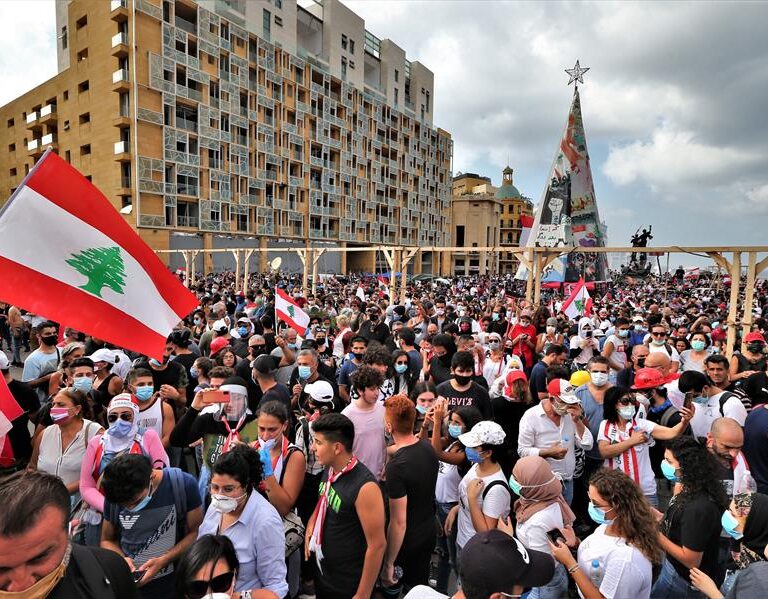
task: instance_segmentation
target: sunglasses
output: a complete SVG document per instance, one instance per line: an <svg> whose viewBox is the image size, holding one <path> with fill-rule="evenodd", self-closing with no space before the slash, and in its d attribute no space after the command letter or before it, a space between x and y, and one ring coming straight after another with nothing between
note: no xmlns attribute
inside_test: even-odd
<svg viewBox="0 0 768 599"><path fill-rule="evenodd" d="M668 333L664 332L652 332L651 335L655 337L666 337Z"/></svg>
<svg viewBox="0 0 768 599"><path fill-rule="evenodd" d="M197 580L188 582L186 586L186 596L190 599L202 599L208 592L209 587L213 593L226 593L231 587L235 574L234 570L211 578L209 581L203 581Z"/></svg>
<svg viewBox="0 0 768 599"><path fill-rule="evenodd" d="M626 406L635 405L635 399L630 397L623 397L625 398L620 398L617 402L618 405L622 405Z"/></svg>
<svg viewBox="0 0 768 599"><path fill-rule="evenodd" d="M132 414L124 413L118 414L109 414L107 418L109 423L113 423L120 419L128 422L132 421Z"/></svg>

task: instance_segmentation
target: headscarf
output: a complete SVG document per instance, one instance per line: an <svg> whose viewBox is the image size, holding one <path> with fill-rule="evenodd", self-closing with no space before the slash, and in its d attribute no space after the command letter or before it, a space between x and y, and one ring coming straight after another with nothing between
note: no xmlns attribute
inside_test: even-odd
<svg viewBox="0 0 768 599"><path fill-rule="evenodd" d="M122 393L113 397L109 404L107 411L107 415L119 409L129 409L133 411L133 416L132 427L130 433L124 437L118 438L111 434L108 427L102 437L102 443L105 454L122 452L129 449L132 445L138 432L139 425L138 422L139 406L137 402L130 393Z"/></svg>
<svg viewBox="0 0 768 599"><path fill-rule="evenodd" d="M591 331L596 328L592 320L588 317L582 317L578 323L578 336L583 339L587 337L584 330L585 326L589 326Z"/></svg>
<svg viewBox="0 0 768 599"><path fill-rule="evenodd" d="M575 521L575 515L564 499L562 493L563 489L561 481L553 472L548 462L539 456L529 456L519 459L513 470L513 476L522 486L520 498L515 502L514 506L517 522L523 523L536 513L555 503L559 504L565 526L569 526Z"/></svg>

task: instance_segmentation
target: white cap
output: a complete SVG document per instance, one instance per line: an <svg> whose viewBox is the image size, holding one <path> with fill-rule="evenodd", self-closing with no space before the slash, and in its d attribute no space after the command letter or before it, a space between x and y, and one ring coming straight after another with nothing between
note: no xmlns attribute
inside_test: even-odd
<svg viewBox="0 0 768 599"><path fill-rule="evenodd" d="M481 421L474 426L471 430L463 434L459 435L458 440L466 447L477 447L483 445L501 445L504 441L506 435L503 429L498 423L491 421Z"/></svg>
<svg viewBox="0 0 768 599"><path fill-rule="evenodd" d="M322 380L318 380L316 381L305 385L304 390L315 402L324 403L332 402L334 399L334 391L332 386L328 381Z"/></svg>
<svg viewBox="0 0 768 599"><path fill-rule="evenodd" d="M0 351L0 370L8 370L9 368L9 361L6 354L2 351Z"/></svg>
<svg viewBox="0 0 768 599"><path fill-rule="evenodd" d="M213 323L212 329L217 332L220 332L229 328L226 322L222 319L223 320L218 320Z"/></svg>
<svg viewBox="0 0 768 599"><path fill-rule="evenodd" d="M103 348L95 351L92 355L88 356L94 363L99 362L106 362L110 364L115 364L115 357L113 352L108 349Z"/></svg>

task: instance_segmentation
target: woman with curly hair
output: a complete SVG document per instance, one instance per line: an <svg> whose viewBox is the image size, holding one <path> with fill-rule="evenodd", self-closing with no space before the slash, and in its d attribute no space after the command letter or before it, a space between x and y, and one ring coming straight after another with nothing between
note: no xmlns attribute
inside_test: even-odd
<svg viewBox="0 0 768 599"><path fill-rule="evenodd" d="M632 597L638 599L646 599L651 596L652 580L652 566L662 561L663 554L657 539L657 524L650 505L635 482L619 470L600 469L590 477L588 493L590 501L588 511L593 520L599 525L595 532L584 540L579 547L577 561L573 556L568 546L558 538L556 545L550 542L553 557L562 564L573 577L581 596L587 599Z"/></svg>
<svg viewBox="0 0 768 599"><path fill-rule="evenodd" d="M661 526L659 542L666 555L660 575L653 587L653 596L661 598L696 598L705 596L689 584L691 569L696 568L708 575L719 586L722 582L722 574L718 563L719 541L721 529L721 515L730 503L721 482L715 457L692 437L684 436L670 442L665 452L665 458L661 464L661 470L668 479L676 483L675 492Z"/></svg>

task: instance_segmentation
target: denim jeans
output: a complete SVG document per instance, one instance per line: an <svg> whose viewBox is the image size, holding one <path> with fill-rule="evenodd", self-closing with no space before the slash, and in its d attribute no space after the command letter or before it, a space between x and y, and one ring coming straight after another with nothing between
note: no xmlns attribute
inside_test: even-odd
<svg viewBox="0 0 768 599"><path fill-rule="evenodd" d="M457 551L456 547L457 525L455 522L453 528L451 535L446 537L444 533L437 536L437 553L438 557L436 590L441 593L446 594L450 578L451 569L456 569L456 555ZM441 530L444 530L445 521L449 512L457 503L436 503L436 514Z"/></svg>
<svg viewBox="0 0 768 599"><path fill-rule="evenodd" d="M565 567L561 564L556 562L553 578L547 585L540 587L536 587L532 589L527 596L527 599L559 599L567 596L568 590L568 575Z"/></svg>
<svg viewBox="0 0 768 599"><path fill-rule="evenodd" d="M661 572L658 578L652 588L651 595L651 599L704 599L705 595L699 591L686 580L678 574L669 560L665 559L662 565Z"/></svg>
<svg viewBox="0 0 768 599"><path fill-rule="evenodd" d="M563 480L563 496L566 502L570 505L573 501L574 489L574 482L572 478L567 480Z"/></svg>
<svg viewBox="0 0 768 599"><path fill-rule="evenodd" d="M20 336L12 336L11 340L12 360L14 363L18 363L22 362L21 357L21 349L23 346L23 338Z"/></svg>

